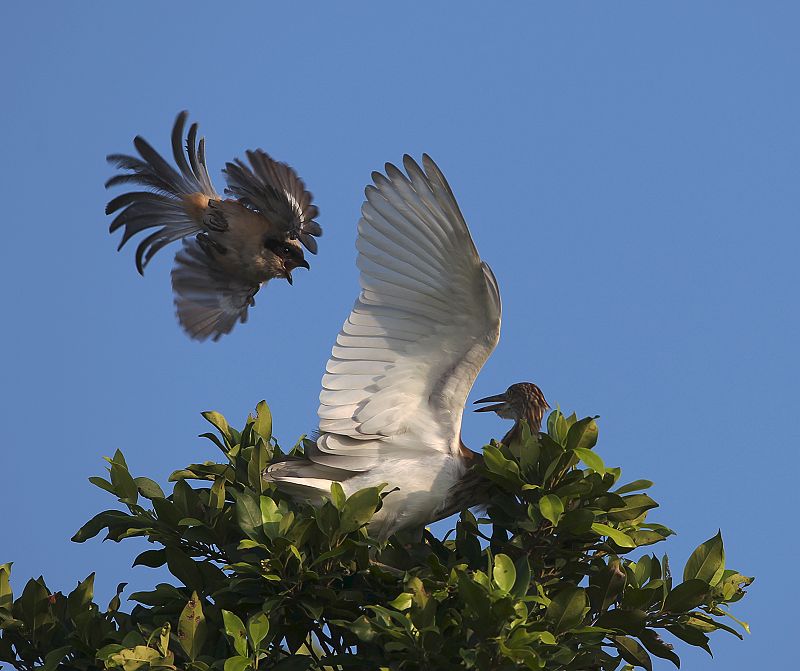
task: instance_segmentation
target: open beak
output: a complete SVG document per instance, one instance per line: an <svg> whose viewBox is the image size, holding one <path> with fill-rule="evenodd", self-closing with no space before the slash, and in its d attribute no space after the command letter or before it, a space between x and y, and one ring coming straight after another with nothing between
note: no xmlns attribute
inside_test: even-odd
<svg viewBox="0 0 800 671"><path fill-rule="evenodd" d="M310 269L308 262L303 259L299 261L295 261L290 264L284 264L285 277L289 284L292 285L293 281L291 273L294 268L298 267L302 267L306 269Z"/></svg>
<svg viewBox="0 0 800 671"><path fill-rule="evenodd" d="M484 403L493 403L490 405L475 409L474 412L491 412L503 409L507 404L507 399L505 394L499 394L475 400L473 404Z"/></svg>

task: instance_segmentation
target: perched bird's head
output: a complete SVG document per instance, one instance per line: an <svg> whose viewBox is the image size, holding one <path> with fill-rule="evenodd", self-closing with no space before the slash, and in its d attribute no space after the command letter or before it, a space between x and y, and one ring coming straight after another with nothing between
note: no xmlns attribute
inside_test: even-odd
<svg viewBox="0 0 800 671"><path fill-rule="evenodd" d="M266 261L276 277L283 277L291 284L293 283L292 278L291 271L298 267L311 268L305 259L302 247L300 243L297 239L287 238L280 239L270 238L266 238L264 245L267 258Z"/></svg>
<svg viewBox="0 0 800 671"><path fill-rule="evenodd" d="M539 387L533 383L522 382L511 385L504 393L479 399L473 403L489 403L493 404L476 409L475 412L494 412L502 418L517 421L526 420L530 427L531 431L538 432L546 410L550 407Z"/></svg>

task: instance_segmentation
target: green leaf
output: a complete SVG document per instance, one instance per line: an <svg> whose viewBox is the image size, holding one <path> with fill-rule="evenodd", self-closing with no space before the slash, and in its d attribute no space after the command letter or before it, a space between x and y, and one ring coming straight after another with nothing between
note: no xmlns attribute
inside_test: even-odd
<svg viewBox="0 0 800 671"><path fill-rule="evenodd" d="M529 561L527 556L521 555L514 563L516 578L513 586L511 590L512 595L517 598L521 598L525 596L530 586L531 578L532 574Z"/></svg>
<svg viewBox="0 0 800 671"><path fill-rule="evenodd" d="M93 484L101 489L110 493L114 494L114 486L110 482L105 479L97 476L93 476L88 478L89 482Z"/></svg>
<svg viewBox="0 0 800 671"><path fill-rule="evenodd" d="M635 640L627 636L615 636L612 640L615 646L625 661L632 665L644 668L648 671L652 671L652 662L650 657L646 650Z"/></svg>
<svg viewBox="0 0 800 671"><path fill-rule="evenodd" d="M166 498L164 493L160 486L154 481L145 477L135 477L134 481L140 494L148 499L161 498L161 499Z"/></svg>
<svg viewBox="0 0 800 671"><path fill-rule="evenodd" d="M569 427L566 440L566 450L586 449L590 449L595 446L598 436L598 427L595 418L587 417L576 422Z"/></svg>
<svg viewBox="0 0 800 671"><path fill-rule="evenodd" d="M623 548L632 548L636 547L636 543L625 533L608 525L600 523L593 523L590 528L601 536L607 536L619 546Z"/></svg>
<svg viewBox="0 0 800 671"><path fill-rule="evenodd" d="M702 632L692 627L681 624L675 624L673 625L666 625L666 628L670 633L691 645L702 648L711 655L712 654L708 643L708 637Z"/></svg>
<svg viewBox="0 0 800 671"><path fill-rule="evenodd" d="M590 576L589 598L595 611L601 613L607 610L621 595L625 587L627 574L621 567L619 558L610 558L607 566L597 573Z"/></svg>
<svg viewBox="0 0 800 671"><path fill-rule="evenodd" d="M72 649L72 646L68 645L52 650L46 654L42 668L41 666L41 671L55 671L61 662Z"/></svg>
<svg viewBox="0 0 800 671"><path fill-rule="evenodd" d="M465 572L459 572L457 577L459 595L471 612L467 612L471 619L477 620L477 626L483 627L489 626L491 615L491 607L489 595L485 589L473 579L470 575Z"/></svg>
<svg viewBox="0 0 800 671"><path fill-rule="evenodd" d="M744 588L752 584L754 578L745 576L733 570L725 570L721 580L715 587L715 595L718 595L722 601L729 603L735 602L741 599L746 593Z"/></svg>
<svg viewBox="0 0 800 671"><path fill-rule="evenodd" d="M388 605L400 611L404 611L409 609L413 602L413 595L404 591L393 600L388 603Z"/></svg>
<svg viewBox="0 0 800 671"><path fill-rule="evenodd" d="M655 501L645 494L635 494L622 497L622 505L611 508L608 515L608 519L615 522L631 521L639 517L645 512L659 506Z"/></svg>
<svg viewBox="0 0 800 671"><path fill-rule="evenodd" d="M149 666L154 662L161 659L161 655L157 650L143 645L139 645L129 649L125 649L109 657L106 663L107 667L116 666L122 667L123 671L135 671L144 666Z"/></svg>
<svg viewBox="0 0 800 671"><path fill-rule="evenodd" d="M253 430L257 433L267 442L272 438L272 426L273 422L271 413L266 402L263 400L257 404L256 409L257 416L253 425Z"/></svg>
<svg viewBox="0 0 800 671"><path fill-rule="evenodd" d="M260 496L260 511L262 527L267 537L273 540L279 536L280 532L280 523L283 516L274 500L266 496Z"/></svg>
<svg viewBox="0 0 800 671"><path fill-rule="evenodd" d="M244 671L252 666L249 658L245 656L235 656L227 659L224 664L224 671Z"/></svg>
<svg viewBox="0 0 800 671"><path fill-rule="evenodd" d="M725 566L725 555L721 532L718 532L715 536L698 546L688 560L685 566L683 576L684 581L695 579L701 580L712 586L716 585L722 577Z"/></svg>
<svg viewBox="0 0 800 671"><path fill-rule="evenodd" d="M269 463L270 456L266 446L263 440L258 440L257 444L252 447L245 448L242 453L247 462L248 484L255 492L260 494L267 488L267 484L264 479L263 474Z"/></svg>
<svg viewBox="0 0 800 671"><path fill-rule="evenodd" d="M247 641L247 633L244 625L241 619L235 614L229 611L223 609L222 612L225 631L232 640L235 651L241 656L247 659L248 646Z"/></svg>
<svg viewBox="0 0 800 671"><path fill-rule="evenodd" d="M606 469L603 461L599 455L590 449L578 447L573 449L573 451L585 464L598 473L604 476Z"/></svg>
<svg viewBox="0 0 800 671"><path fill-rule="evenodd" d="M353 532L368 523L381 503L380 491L386 486L385 483L377 486L363 489L355 493L347 499L342 509L340 519L340 531L345 534Z"/></svg>
<svg viewBox="0 0 800 671"><path fill-rule="evenodd" d="M137 503L138 497L138 489L133 478L125 467L117 463L111 462L110 472L111 480L114 489L114 493L124 502L132 505Z"/></svg>
<svg viewBox="0 0 800 671"><path fill-rule="evenodd" d="M553 624L553 630L558 634L565 632L581 623L587 608L587 600L585 591L579 587L567 586L551 601L546 611L546 619Z"/></svg>
<svg viewBox="0 0 800 671"><path fill-rule="evenodd" d="M247 628L251 643L254 649L258 650L261 643L268 634L270 625L268 616L263 612L259 612L252 616L248 621Z"/></svg>
<svg viewBox="0 0 800 671"><path fill-rule="evenodd" d="M182 550L177 546L170 546L165 549L165 553L167 565L171 573L181 581L187 587L194 589L201 589L203 585L203 581L197 563L192 559Z"/></svg>
<svg viewBox="0 0 800 671"><path fill-rule="evenodd" d="M133 566L142 565L152 568L156 568L162 566L166 563L166 554L164 548L156 550L148 550L141 553L137 556L132 565Z"/></svg>
<svg viewBox="0 0 800 671"><path fill-rule="evenodd" d="M596 620L595 625L602 628L618 630L628 634L638 636L644 628L647 619L647 615L644 611L637 609L631 610L616 608L616 609L605 612Z"/></svg>
<svg viewBox="0 0 800 671"><path fill-rule="evenodd" d="M563 504L560 498L552 494L549 494L542 497L539 502L539 508L544 518L550 521L556 527L560 517L564 510Z"/></svg>
<svg viewBox="0 0 800 671"><path fill-rule="evenodd" d="M343 488L339 482L334 481L331 485L331 500L333 504L337 510L342 511L346 500L346 497Z"/></svg>
<svg viewBox="0 0 800 671"><path fill-rule="evenodd" d="M633 565L629 565L633 570L637 585L642 586L646 583L650 576L653 559L648 555L644 555Z"/></svg>
<svg viewBox="0 0 800 671"><path fill-rule="evenodd" d="M664 604L664 610L670 612L681 613L688 612L697 606L703 603L709 591L709 586L705 581L698 579L690 579L677 586L669 592Z"/></svg>
<svg viewBox="0 0 800 671"><path fill-rule="evenodd" d="M653 629L646 629L637 635L639 639L647 650L652 654L658 657L672 661L676 667L680 668L680 660L677 654L674 653L672 644L665 642Z"/></svg>
<svg viewBox="0 0 800 671"><path fill-rule="evenodd" d="M200 653L206 638L206 625L201 602L196 591L194 590L179 618L177 634L179 642L184 651L191 661L195 661Z"/></svg>
<svg viewBox="0 0 800 671"><path fill-rule="evenodd" d="M495 582L500 589L505 592L509 592L514 586L516 579L516 570L513 561L506 555L501 553L496 555L494 559L493 577Z"/></svg>
<svg viewBox="0 0 800 671"><path fill-rule="evenodd" d="M654 483L651 480L639 479L622 486L613 492L618 495L622 495L622 494L645 489L652 487Z"/></svg>
<svg viewBox="0 0 800 671"><path fill-rule="evenodd" d="M11 563L7 563L0 565L0 608L10 609L13 602L13 592L10 586Z"/></svg>
<svg viewBox="0 0 800 671"><path fill-rule="evenodd" d="M236 502L235 507L237 523L246 536L252 539L260 542L264 540L264 535L262 527L262 517L260 503L260 497L248 489L246 489L236 494Z"/></svg>
<svg viewBox="0 0 800 671"><path fill-rule="evenodd" d="M125 588L129 584L126 582L122 582L117 585L115 596L110 600L107 609L107 613L114 613L118 611L121 605L121 595Z"/></svg>
<svg viewBox="0 0 800 671"><path fill-rule="evenodd" d="M497 475L511 482L521 484L521 481L518 464L516 462L506 458L498 447L491 445L486 445L483 450L484 463L488 471Z"/></svg>
<svg viewBox="0 0 800 671"><path fill-rule="evenodd" d="M39 634L39 630L47 625L52 625L54 619L49 611L49 600L50 594L42 577L37 580L30 579L24 587L21 595L14 606L14 615L24 623L26 627L35 638Z"/></svg>
<svg viewBox="0 0 800 671"><path fill-rule="evenodd" d="M554 442L560 445L564 445L566 440L567 434L569 427L563 414L560 409L556 409L548 416L547 423L547 432Z"/></svg>
<svg viewBox="0 0 800 671"><path fill-rule="evenodd" d="M224 508L226 499L225 495L226 483L225 478L216 478L209 492L209 507L216 510L221 510Z"/></svg>
<svg viewBox="0 0 800 671"><path fill-rule="evenodd" d="M68 595L67 602L67 609L73 619L88 609L93 599L93 593L95 573L93 572L83 581Z"/></svg>
<svg viewBox="0 0 800 671"><path fill-rule="evenodd" d="M590 530L595 518L591 510L584 508L578 508L578 509L567 511L559 521L559 529L574 535L581 535L586 533Z"/></svg>
<svg viewBox="0 0 800 671"><path fill-rule="evenodd" d="M230 449L234 444L232 433L227 421L223 415L214 411L207 411L200 414L219 431L225 441L226 445Z"/></svg>
<svg viewBox="0 0 800 671"><path fill-rule="evenodd" d="M313 660L310 656L306 656L296 655L297 656L288 657L276 663L274 666L270 667L270 671L306 671L311 667ZM382 670L387 667L383 667Z"/></svg>
<svg viewBox="0 0 800 671"><path fill-rule="evenodd" d="M539 435L532 436L528 422L523 420L520 444L518 449L519 459L519 468L526 478L531 479L535 477L536 470L541 450L540 445Z"/></svg>

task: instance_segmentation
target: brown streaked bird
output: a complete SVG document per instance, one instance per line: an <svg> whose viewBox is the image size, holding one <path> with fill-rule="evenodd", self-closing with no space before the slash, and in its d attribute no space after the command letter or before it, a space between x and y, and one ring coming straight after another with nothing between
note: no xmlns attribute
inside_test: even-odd
<svg viewBox="0 0 800 671"><path fill-rule="evenodd" d="M263 284L274 278L283 278L292 283L292 272L296 267L310 268L303 254L303 246L314 255L317 251L316 238L323 233L315 218L319 212L303 182L291 167L273 159L261 149L246 151L249 164L237 159L224 165L228 199L219 195L212 184L206 165L204 138L197 139L198 125L194 122L190 127L183 148L184 130L188 112L179 112L172 131L172 151L177 171L141 136L134 138L134 145L141 158L122 154L108 155L108 161L125 172L108 179L106 187L131 183L147 189L127 192L112 199L106 207L106 214L118 213L110 226L110 232L125 227L118 250L134 235L151 228L157 229L142 240L136 249L136 267L141 274L155 253L170 242L182 240L171 275L177 316L182 327L191 338L199 340L216 340L231 331L237 322L245 322L255 295Z"/></svg>
<svg viewBox="0 0 800 671"><path fill-rule="evenodd" d="M502 444L509 445L515 440L521 437L524 423L528 425L532 434L538 435L544 415L549 406L541 390L535 383L521 382L512 385L503 393L475 400L474 404L485 403L493 404L476 409L475 412L494 412L501 418L514 420L514 424L501 440ZM451 489L445 503L432 521L438 521L469 508L487 505L491 500L493 483L473 469L468 471ZM472 465L482 459L482 455L473 452Z"/></svg>
<svg viewBox="0 0 800 671"><path fill-rule="evenodd" d="M519 438L522 432L523 421L526 422L532 434L537 434L540 430L545 411L550 407L541 390L536 384L528 382L520 382L512 385L503 393L476 400L473 404L492 403L489 405L475 409L475 412L494 412L501 418L514 420L514 425L504 436L500 442L506 445Z"/></svg>

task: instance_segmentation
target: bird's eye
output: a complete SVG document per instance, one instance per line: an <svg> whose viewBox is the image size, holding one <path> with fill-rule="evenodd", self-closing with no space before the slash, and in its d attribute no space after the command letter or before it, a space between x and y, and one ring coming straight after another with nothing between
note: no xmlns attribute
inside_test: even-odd
<svg viewBox="0 0 800 671"><path fill-rule="evenodd" d="M285 245L282 249L282 251L283 253L288 255L291 251L290 247L286 246Z"/></svg>

